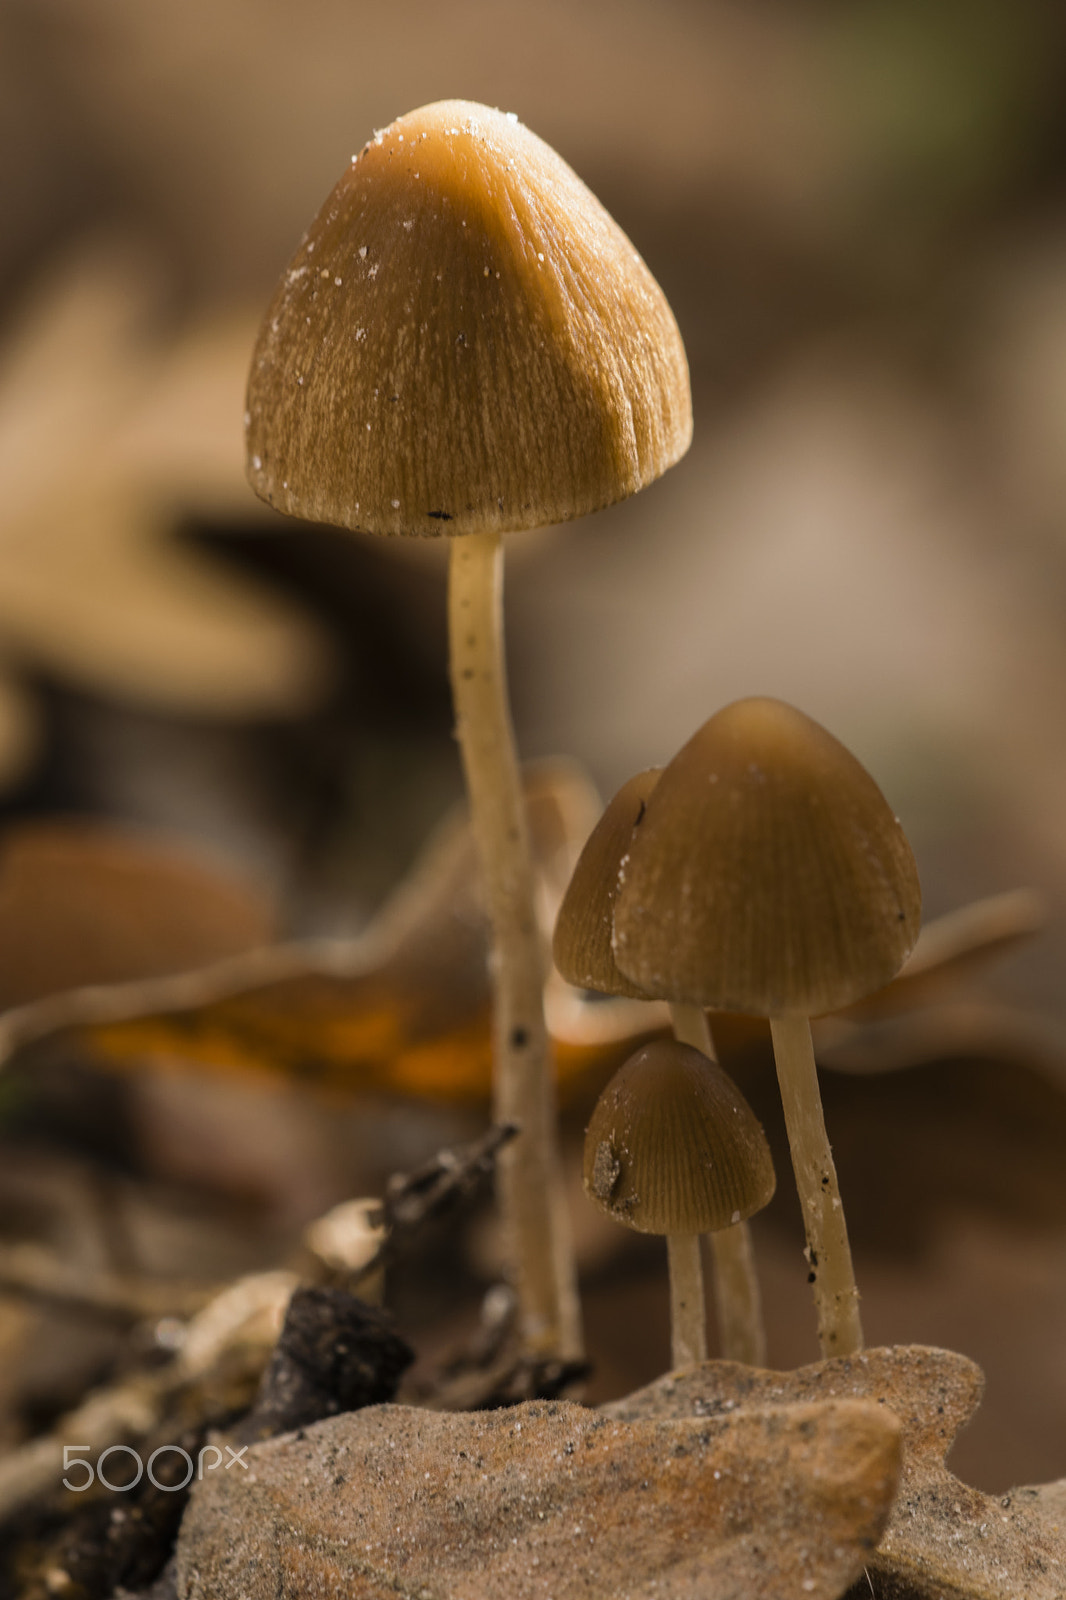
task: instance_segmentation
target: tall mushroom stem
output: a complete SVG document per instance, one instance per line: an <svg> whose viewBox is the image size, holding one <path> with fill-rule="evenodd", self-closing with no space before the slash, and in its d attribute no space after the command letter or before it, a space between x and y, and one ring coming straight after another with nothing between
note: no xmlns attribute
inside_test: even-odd
<svg viewBox="0 0 1066 1600"><path fill-rule="evenodd" d="M863 1348L857 1289L836 1171L824 1123L809 1023L805 1017L769 1018L785 1119L806 1232L809 1276L817 1312L822 1353L824 1357L854 1354Z"/></svg>
<svg viewBox="0 0 1066 1600"><path fill-rule="evenodd" d="M714 1260L715 1305L718 1319L720 1352L723 1358L755 1366L765 1365L766 1355L766 1331L750 1229L747 1221L740 1221L730 1227L709 1234ZM717 1056L710 1024L705 1009L695 1004L670 1002L670 1016L675 1037L717 1062Z"/></svg>
<svg viewBox="0 0 1066 1600"><path fill-rule="evenodd" d="M583 1348L576 1274L563 1193L556 1131L555 1094L543 1005L544 957L534 904L534 884L527 822L507 693L503 645L502 588L503 553L498 532L456 536L451 543L448 598L451 680L458 737L493 935L494 984L494 1115L498 1121L518 1124L521 1134L499 1153L498 1188L501 1219L515 1281L525 1353L537 1359L580 1359Z"/></svg>

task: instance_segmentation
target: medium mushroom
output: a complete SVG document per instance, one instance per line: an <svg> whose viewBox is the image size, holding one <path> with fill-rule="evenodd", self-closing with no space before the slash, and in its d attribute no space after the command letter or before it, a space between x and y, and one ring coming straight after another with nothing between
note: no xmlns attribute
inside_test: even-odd
<svg viewBox="0 0 1066 1600"><path fill-rule="evenodd" d="M631 981L618 968L612 948L614 904L634 833L661 773L653 768L631 777L610 801L581 851L557 917L552 950L558 971L570 984L608 994L647 1000L655 999ZM766 1335L750 1231L743 1220L726 1230L710 1230L715 1269L715 1292L722 1356L757 1366L765 1361ZM717 1058L711 1027L703 1009L673 992L666 996L675 1037L715 1063Z"/></svg>
<svg viewBox="0 0 1066 1600"><path fill-rule="evenodd" d="M806 1228L808 1257L823 1355L845 1355L863 1347L858 1298L837 1177L824 1125L808 1018L849 1005L886 984L899 969L918 936L921 894L914 859L904 833L873 779L843 745L803 713L773 698L736 701L710 719L664 769L635 834L615 905L613 949L620 970L649 994L664 995L677 988L704 1006L769 1017L795 1174Z"/></svg>
<svg viewBox="0 0 1066 1600"><path fill-rule="evenodd" d="M633 775L610 800L582 848L558 912L553 937L553 955L557 969L567 981L577 987L635 999L650 998L619 970L612 950L613 912L621 863L628 851L633 831L658 780L661 769L653 768Z"/></svg>
<svg viewBox="0 0 1066 1600"><path fill-rule="evenodd" d="M706 1359L705 1307L699 1241L701 1233L730 1231L768 1203L775 1189L774 1169L764 1133L746 1100L726 1072L691 1046L666 1038L643 1046L619 1069L599 1098L586 1132L583 1182L590 1198L617 1221L637 1230L667 1236L670 1277L672 1365L676 1369Z"/></svg>
<svg viewBox="0 0 1066 1600"><path fill-rule="evenodd" d="M368 532L452 537L448 602L452 687L473 823L480 845L495 943L495 1116L523 1130L501 1159L501 1212L511 1246L526 1352L538 1358L577 1357L581 1344L576 1282L557 1183L554 1102L543 1014L543 963L503 663L501 533L581 516L634 493L677 461L691 441L691 409L685 351L665 298L630 242L566 163L512 116L471 103L449 100L412 112L373 137L338 182L278 286L255 347L246 406L249 481L260 496L287 514Z"/></svg>

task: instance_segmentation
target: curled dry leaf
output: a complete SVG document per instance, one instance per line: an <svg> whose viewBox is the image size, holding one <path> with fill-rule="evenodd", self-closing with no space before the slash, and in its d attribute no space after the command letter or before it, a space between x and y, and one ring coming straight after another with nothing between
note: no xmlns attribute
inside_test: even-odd
<svg viewBox="0 0 1066 1600"><path fill-rule="evenodd" d="M33 822L8 829L0 842L0 1008L21 1005L68 989L158 976L204 965L271 942L276 930L275 914L264 897L236 876L207 863L189 847L91 820Z"/></svg>
<svg viewBox="0 0 1066 1600"><path fill-rule="evenodd" d="M1055 1018L966 994L964 984L1001 956L1009 954L1040 932L1048 922L1048 907L1036 892L1020 888L972 902L924 924L913 952L897 976L886 986L847 1009L812 1020L812 1031L819 1066L854 1074L873 1074L916 1066L944 1057L971 1055L985 1058L1024 1059L1060 1078L1066 1074L1066 1031ZM724 1059L769 1042L768 1026L760 1019L732 1013L715 1014L715 1038Z"/></svg>
<svg viewBox="0 0 1066 1600"><path fill-rule="evenodd" d="M819 1066L860 1076L885 1073L952 1059L970 1059L1028 1065L1054 1081L1066 1082L1066 1028L1056 1016L974 998L951 1000L861 1023L842 1017L820 1018L814 1035Z"/></svg>
<svg viewBox="0 0 1066 1600"><path fill-rule="evenodd" d="M90 1028L96 1056L118 1066L154 1055L228 1071L283 1072L323 1086L484 1101L490 1088L488 939L468 830L458 815L446 821L373 925L355 941L308 941L251 949L267 937L267 912L249 898L242 912L233 882L150 854L147 846L80 825L13 836L0 860L0 953L6 953L0 1003L17 1007L0 1020L0 1064L27 1043L66 1027ZM1066 1041L1055 1023L1027 1013L937 998L961 975L1032 932L1038 912L1032 897L1023 892L978 903L928 925L919 943L921 996L938 1002L909 1012L911 963L877 998L886 1015L819 1018L814 1030L821 1064L850 1071L881 1071L968 1049L1030 1055L1057 1071L1066 1060ZM669 1023L660 1004L615 997L590 998L552 973L547 981L546 1010L564 1097L580 1093L584 1084ZM560 762L529 769L526 780L539 890L538 912L547 937L579 851L598 814L599 802L577 766ZM716 1037L729 1054L766 1033L759 1019L717 1016ZM131 948L126 921L153 916L159 910L159 944L148 966L143 934ZM39 972L29 973L33 928L40 928L50 951Z"/></svg>
<svg viewBox="0 0 1066 1600"><path fill-rule="evenodd" d="M846 1016L866 1019L892 1013L937 999L942 991L1038 934L1048 925L1049 911L1045 900L1033 890L1018 889L979 899L924 924L911 955L891 983L847 1009Z"/></svg>
<svg viewBox="0 0 1066 1600"><path fill-rule="evenodd" d="M1057 1485L992 1497L963 1484L943 1463L955 1436L976 1410L985 1384L980 1369L963 1355L928 1347L904 1346L868 1350L850 1358L834 1358L787 1373L762 1371L727 1362L710 1362L666 1378L607 1408L611 1416L630 1421L648 1417L737 1417L769 1405L806 1405L817 1400L866 1399L894 1412L902 1424L903 1466L898 1497L881 1543L867 1563L875 1595L913 1600L1022 1600L1061 1600L1066 1590L1066 1516L1058 1517Z"/></svg>
<svg viewBox="0 0 1066 1600"><path fill-rule="evenodd" d="M1056 1079L1066 1078L1066 1031L1056 1018L958 991L959 987L998 957L1016 949L1047 926L1049 910L1039 894L1021 888L974 901L925 925L909 960L891 984L843 1012L818 1019L812 1026L819 1066L860 1075L897 1070L955 1056L1026 1061Z"/></svg>
<svg viewBox="0 0 1066 1600"><path fill-rule="evenodd" d="M896 1420L874 1404L845 1402L765 1409L696 1420L661 1418L627 1423L566 1402L537 1402L487 1413L435 1413L386 1405L342 1416L250 1450L248 1473L221 1474L197 1488L178 1543L177 1588L184 1600L264 1600L283 1592L293 1600L343 1593L354 1600L429 1597L433 1600L559 1600L578 1594L597 1600L712 1596L717 1600L833 1600L863 1569L884 1525L898 1479L899 1429Z"/></svg>
<svg viewBox="0 0 1066 1600"><path fill-rule="evenodd" d="M60 993L11 1011L0 1022L0 1062L25 1044L65 1027L93 1028L92 1047L106 1062L133 1065L148 1056L190 1061L225 1071L281 1071L322 1087L431 1095L449 1099L488 1099L491 1071L488 930L465 813L445 822L413 871L366 933L355 941L308 941L250 951L196 970L143 980L144 965L130 965L125 976L137 981ZM546 933L599 803L586 777L570 763L551 763L527 774L527 797L538 881L538 911ZM563 1083L576 1081L634 1037L632 1005L622 1000L622 1019L613 1017L613 1002L582 1002L575 992L556 1037ZM15 943L24 936L17 923L7 928L0 896L0 939ZM640 1032L652 1032L659 1019L642 1007ZM584 1033L573 1011L583 1007L592 1020Z"/></svg>

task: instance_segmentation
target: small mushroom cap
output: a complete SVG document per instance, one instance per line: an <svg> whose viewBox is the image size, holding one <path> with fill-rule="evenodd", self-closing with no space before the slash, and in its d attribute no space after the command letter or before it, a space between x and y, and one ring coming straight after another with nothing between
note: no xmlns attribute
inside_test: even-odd
<svg viewBox="0 0 1066 1600"><path fill-rule="evenodd" d="M688 371L680 334L665 297L629 240L562 158L510 115L465 101L445 101L412 112L372 138L335 187L277 288L256 344L248 389L246 426L249 481L257 494L284 513L373 533L434 535L520 529L581 516L632 494L658 476L687 450L692 426Z"/></svg>
<svg viewBox="0 0 1066 1600"><path fill-rule="evenodd" d="M615 905L613 954L620 969L647 994L741 1013L775 1016L815 1016L851 1003L886 984L901 966L919 934L921 900L916 865L902 828L870 775L842 744L806 715L776 699L756 698L735 702L712 717L665 768L631 844L630 859Z"/></svg>
<svg viewBox="0 0 1066 1600"><path fill-rule="evenodd" d="M614 905L620 871L628 857L629 844L648 797L658 781L659 769L649 769L630 778L611 800L582 849L558 913L553 938L553 955L556 967L567 982L581 988L639 999L649 997L618 970L611 945Z"/></svg>
<svg viewBox="0 0 1066 1600"><path fill-rule="evenodd" d="M584 1150L584 1187L590 1198L616 1220L638 1231L667 1235L721 1231L766 1206L777 1183L767 1140L751 1108L726 1071L698 1051L669 1037L642 1046L616 1073L599 1098L587 1129Z"/></svg>

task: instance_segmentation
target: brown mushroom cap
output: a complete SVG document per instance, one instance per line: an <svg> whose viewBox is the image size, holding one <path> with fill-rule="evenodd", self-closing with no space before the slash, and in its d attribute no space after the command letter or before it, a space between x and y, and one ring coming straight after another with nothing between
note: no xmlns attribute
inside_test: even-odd
<svg viewBox="0 0 1066 1600"><path fill-rule="evenodd" d="M817 1015L851 1003L890 981L918 938L921 894L915 862L902 828L872 778L844 746L802 712L771 698L736 701L710 719L664 770L634 838L615 906L614 953L619 968L647 994L743 1013L774 1016Z"/></svg>
<svg viewBox="0 0 1066 1600"><path fill-rule="evenodd" d="M553 955L556 967L567 982L581 988L639 999L649 997L618 970L611 945L614 907L620 869L627 855L634 828L659 777L659 769L649 769L630 778L611 800L582 849L559 910L553 935Z"/></svg>
<svg viewBox="0 0 1066 1600"><path fill-rule="evenodd" d="M620 1068L600 1096L587 1129L584 1153L584 1187L590 1198L616 1220L639 1231L660 1234L695 1234L721 1230L745 1219L770 1202L776 1181L766 1136L743 1095L722 1068L691 1047L667 1038L643 1046Z"/></svg>
<svg viewBox="0 0 1066 1600"><path fill-rule="evenodd" d="M563 159L510 115L465 101L444 101L410 113L373 137L337 184L278 286L255 348L247 400L247 470L255 492L284 513L365 531L432 535L526 528L586 514L635 492L671 466L688 448L692 425L687 362L675 320L657 284L626 236Z"/></svg>

